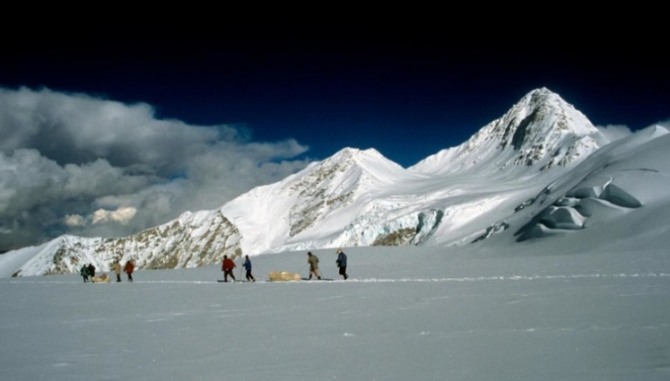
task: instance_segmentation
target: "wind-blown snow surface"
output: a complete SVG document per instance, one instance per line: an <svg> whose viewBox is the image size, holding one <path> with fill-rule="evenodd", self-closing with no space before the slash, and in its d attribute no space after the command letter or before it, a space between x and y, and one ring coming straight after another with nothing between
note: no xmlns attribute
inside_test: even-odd
<svg viewBox="0 0 670 381"><path fill-rule="evenodd" d="M265 380L670 380L670 262L661 242L634 241L622 247L584 250L565 248L562 242L552 237L540 242L484 249L473 246L450 249L426 248L355 248L348 250L350 280L288 283L216 283L221 276L217 266L194 269L139 271L134 283L84 284L74 275L0 279L0 340L0 379L7 380ZM304 252L255 257L255 274L260 279L270 270L308 271ZM317 251L324 275L336 278L335 251ZM595 241L609 237L605 229L590 237Z"/></svg>

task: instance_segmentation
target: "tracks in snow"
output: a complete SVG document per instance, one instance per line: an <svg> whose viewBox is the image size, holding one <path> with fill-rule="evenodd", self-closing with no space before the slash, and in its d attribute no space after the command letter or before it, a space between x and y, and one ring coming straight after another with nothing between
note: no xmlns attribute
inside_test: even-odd
<svg viewBox="0 0 670 381"><path fill-rule="evenodd" d="M450 283L473 282L513 282L536 281L567 280L594 279L638 279L661 278L670 278L670 273L616 273L612 274L593 273L589 274L549 275L521 275L499 276L459 277L427 278L350 278L346 280L318 281L320 280L284 282L257 281L252 283L259 284L307 284L311 283L315 284L382 283ZM216 280L136 280L134 284L213 284L218 283ZM82 282L64 281L57 281L41 280L37 281L23 280L12 280L5 283L14 284L65 284L80 283ZM230 284L245 284L249 282L230 282ZM122 284L130 284L127 282L122 282Z"/></svg>

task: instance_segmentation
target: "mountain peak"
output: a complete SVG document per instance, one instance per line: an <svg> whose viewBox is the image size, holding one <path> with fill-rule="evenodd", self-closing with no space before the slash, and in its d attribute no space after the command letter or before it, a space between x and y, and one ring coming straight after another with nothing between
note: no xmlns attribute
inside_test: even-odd
<svg viewBox="0 0 670 381"><path fill-rule="evenodd" d="M529 104L537 106L541 105L565 107L573 107L569 103L562 98L558 93L554 92L549 89L545 87L541 87L530 91L520 99L517 103Z"/></svg>
<svg viewBox="0 0 670 381"><path fill-rule="evenodd" d="M532 99L538 101L546 101L552 99L556 99L565 102L560 95L552 91L545 87L541 87L533 90L526 94L521 100L522 102L526 99Z"/></svg>
<svg viewBox="0 0 670 381"><path fill-rule="evenodd" d="M363 149L354 148L350 147L346 147L337 152L327 160L340 161L353 160L357 161L374 160L380 160L384 161L388 159L383 156L380 152L373 148Z"/></svg>
<svg viewBox="0 0 670 381"><path fill-rule="evenodd" d="M536 122L540 122L542 128L541 132L549 133L555 130L560 130L574 133L581 136L594 134L598 132L597 130L585 116L559 95L543 87L532 91L527 94L518 102L501 118L496 121L503 119L510 122L505 127L510 133L509 129L516 127L514 130L515 134L523 134L530 124Z"/></svg>
<svg viewBox="0 0 670 381"><path fill-rule="evenodd" d="M443 150L412 167L413 171L425 173L449 173L484 170L488 174L520 170L542 170L554 167L576 164L605 143L607 139L585 116L557 94L544 87L529 92L504 115L485 126L471 138L460 146Z"/></svg>
<svg viewBox="0 0 670 381"><path fill-rule="evenodd" d="M385 177L384 174L392 174L391 178L404 172L404 168L384 156L378 150L371 148L362 150L355 148L348 147L339 151L329 158L328 158L316 164L322 168L336 166L340 168L356 168L375 177Z"/></svg>
<svg viewBox="0 0 670 381"><path fill-rule="evenodd" d="M276 249L291 239L312 228L329 215L344 210L372 190L383 189L410 176L404 168L385 157L375 149L362 149L347 147L324 160L312 163L301 171L279 182L257 188L224 205L221 210L240 230L245 239L242 243L242 251L256 253ZM271 228L267 228L266 221L270 218L274 221Z"/></svg>

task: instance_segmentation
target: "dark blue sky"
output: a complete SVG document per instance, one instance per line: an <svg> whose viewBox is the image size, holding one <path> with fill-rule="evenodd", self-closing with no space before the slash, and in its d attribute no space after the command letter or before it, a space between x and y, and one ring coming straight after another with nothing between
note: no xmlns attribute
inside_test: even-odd
<svg viewBox="0 0 670 381"><path fill-rule="evenodd" d="M619 45L606 49L591 41L579 45L551 43L537 49L518 41L455 43L442 36L316 36L312 37L272 36L245 39L213 38L204 39L162 36L139 39L134 36L109 35L74 39L61 35L28 42L20 41L7 46L0 61L0 86L11 88L22 86L68 92L78 92L124 102L146 102L155 107L159 117L179 119L190 124L237 124L249 128L253 141L273 141L292 138L310 147L307 157L322 159L345 147L376 148L386 156L406 167L442 149L462 143L485 124L500 116L525 94L535 88L546 87L559 94L598 125L621 124L638 129L670 118L670 65L643 48Z"/></svg>

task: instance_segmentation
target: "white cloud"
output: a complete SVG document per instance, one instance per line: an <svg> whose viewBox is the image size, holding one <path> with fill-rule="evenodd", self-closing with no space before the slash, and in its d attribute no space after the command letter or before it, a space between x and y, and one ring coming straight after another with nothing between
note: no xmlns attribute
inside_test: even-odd
<svg viewBox="0 0 670 381"><path fill-rule="evenodd" d="M46 89L34 90L23 88L16 90L0 88L0 165L0 230L9 232L0 239L0 250L32 244L67 232L87 236L113 236L126 235L167 221L188 210L214 209L255 186L277 181L305 167L308 162L294 159L308 148L292 139L276 142L254 142L248 129L231 125L195 126L176 120L157 119L153 108L149 104L140 103L131 105L81 94L67 94Z"/></svg>
<svg viewBox="0 0 670 381"><path fill-rule="evenodd" d="M84 226L85 222L84 218L80 215L76 214L69 214L64 217L64 223L69 226L72 227L77 227Z"/></svg>
<svg viewBox="0 0 670 381"><path fill-rule="evenodd" d="M101 209L96 210L93 214L91 219L93 224L96 224L110 221L125 224L129 221L136 215L137 211L134 207L123 207L116 210L112 211Z"/></svg>

